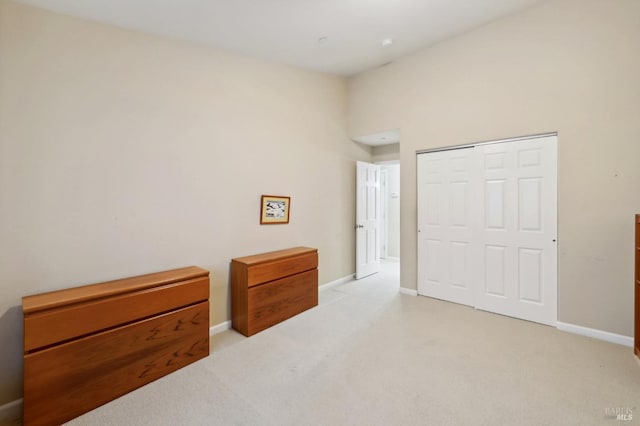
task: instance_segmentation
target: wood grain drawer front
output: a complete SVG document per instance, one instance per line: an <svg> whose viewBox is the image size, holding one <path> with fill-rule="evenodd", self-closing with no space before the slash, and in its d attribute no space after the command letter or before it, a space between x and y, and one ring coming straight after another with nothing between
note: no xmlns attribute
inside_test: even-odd
<svg viewBox="0 0 640 426"><path fill-rule="evenodd" d="M196 305L60 345L24 356L24 424L60 424L156 379L209 355L209 302L204 302Z"/></svg>
<svg viewBox="0 0 640 426"><path fill-rule="evenodd" d="M284 277L292 275L312 269L317 268L318 262L318 255L316 251L310 253L271 262L253 265L249 266L247 272L247 285L250 287Z"/></svg>
<svg viewBox="0 0 640 426"><path fill-rule="evenodd" d="M191 266L167 271L114 280L107 282L86 285L55 291L22 297L22 306L24 314L30 314L51 309L64 307L74 304L116 296L146 289L209 276L209 271L195 266Z"/></svg>
<svg viewBox="0 0 640 426"><path fill-rule="evenodd" d="M254 334L308 309L318 305L318 273L317 268L294 276L287 277L258 286L250 288L248 292L248 336Z"/></svg>
<svg viewBox="0 0 640 426"><path fill-rule="evenodd" d="M25 331L24 352L31 351L82 336L148 317L207 300L209 296L209 277L204 277L143 290L108 298L95 300L65 307L44 311L29 315L25 315L24 323Z"/></svg>

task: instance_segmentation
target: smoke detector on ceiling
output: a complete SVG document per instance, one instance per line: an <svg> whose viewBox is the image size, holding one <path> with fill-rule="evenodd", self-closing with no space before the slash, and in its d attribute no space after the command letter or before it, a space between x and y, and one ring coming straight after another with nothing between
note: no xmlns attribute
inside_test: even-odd
<svg viewBox="0 0 640 426"><path fill-rule="evenodd" d="M388 47L392 45L393 43L393 39L391 38L386 38L381 41L382 48L383 47Z"/></svg>

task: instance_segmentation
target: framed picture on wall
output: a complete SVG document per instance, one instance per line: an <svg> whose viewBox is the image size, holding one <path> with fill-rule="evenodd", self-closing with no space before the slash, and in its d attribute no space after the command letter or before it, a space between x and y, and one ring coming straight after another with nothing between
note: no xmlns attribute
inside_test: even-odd
<svg viewBox="0 0 640 426"><path fill-rule="evenodd" d="M284 196L262 195L261 200L261 213L260 224L285 224L289 223L290 209L290 197Z"/></svg>

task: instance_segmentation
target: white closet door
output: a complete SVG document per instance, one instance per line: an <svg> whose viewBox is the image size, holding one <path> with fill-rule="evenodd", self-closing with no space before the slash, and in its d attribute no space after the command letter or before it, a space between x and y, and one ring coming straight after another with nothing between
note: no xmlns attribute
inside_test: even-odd
<svg viewBox="0 0 640 426"><path fill-rule="evenodd" d="M473 269L474 248L473 237L474 219L472 198L474 190L471 178L474 174L473 148L468 148L417 155L418 189L418 294L467 305L474 306Z"/></svg>
<svg viewBox="0 0 640 426"><path fill-rule="evenodd" d="M418 294L472 306L481 309L518 318L556 326L557 315L557 136L548 136L522 140L481 145L469 148L421 154L417 156L418 194Z"/></svg>
<svg viewBox="0 0 640 426"><path fill-rule="evenodd" d="M481 172L479 224L477 236L481 254L477 260L477 269L478 290L476 294L476 308L555 326L557 317L557 137L548 137L476 146Z"/></svg>

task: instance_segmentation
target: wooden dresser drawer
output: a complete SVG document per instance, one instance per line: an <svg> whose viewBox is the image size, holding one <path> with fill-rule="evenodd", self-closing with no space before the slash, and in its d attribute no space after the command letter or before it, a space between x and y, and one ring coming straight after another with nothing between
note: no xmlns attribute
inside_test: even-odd
<svg viewBox="0 0 640 426"><path fill-rule="evenodd" d="M270 282L263 285L249 288L248 293L248 334L254 334L317 305L318 301L318 273L317 268L297 275L291 276Z"/></svg>
<svg viewBox="0 0 640 426"><path fill-rule="evenodd" d="M318 264L318 259L317 252L294 256L290 258L248 266L247 275L247 285L250 287L274 280L283 277L292 275L317 268Z"/></svg>
<svg viewBox="0 0 640 426"><path fill-rule="evenodd" d="M209 327L209 304L205 302L197 305L135 323L26 355L24 359L24 405L30 409L25 410L24 422L42 424L41 419L50 418L69 420L92 409L184 366L209 353L208 331Z"/></svg>
<svg viewBox="0 0 640 426"><path fill-rule="evenodd" d="M209 295L209 277L204 277L133 292L117 296L44 311L25 316L24 324L25 330L25 351L30 352L36 349L92 333L98 332L118 325L127 323L207 300ZM79 317L84 320L78 322Z"/></svg>

